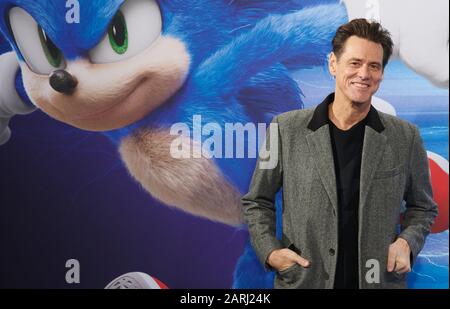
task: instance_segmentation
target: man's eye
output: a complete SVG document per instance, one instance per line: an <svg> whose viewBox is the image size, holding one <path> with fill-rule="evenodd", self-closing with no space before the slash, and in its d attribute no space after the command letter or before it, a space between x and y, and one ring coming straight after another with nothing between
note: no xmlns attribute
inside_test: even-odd
<svg viewBox="0 0 450 309"><path fill-rule="evenodd" d="M380 70L381 67L378 65L372 65L369 67L373 70L377 70L375 71Z"/></svg>

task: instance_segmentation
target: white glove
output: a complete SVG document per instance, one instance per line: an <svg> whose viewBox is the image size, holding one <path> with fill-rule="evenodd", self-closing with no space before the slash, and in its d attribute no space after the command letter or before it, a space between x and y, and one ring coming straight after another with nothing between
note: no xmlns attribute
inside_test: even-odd
<svg viewBox="0 0 450 309"><path fill-rule="evenodd" d="M14 52L11 52L0 55L0 146L6 143L9 139L11 135L11 132L8 126L9 121L13 116L18 114L23 115L28 114L36 110L36 107L25 104L16 92L15 84L15 80L19 65Z"/></svg>
<svg viewBox="0 0 450 309"><path fill-rule="evenodd" d="M361 18L374 19L380 22L391 33L395 45L394 56L398 57L413 70L426 78L438 87L449 88L449 0L340 0L345 4L350 19Z"/></svg>

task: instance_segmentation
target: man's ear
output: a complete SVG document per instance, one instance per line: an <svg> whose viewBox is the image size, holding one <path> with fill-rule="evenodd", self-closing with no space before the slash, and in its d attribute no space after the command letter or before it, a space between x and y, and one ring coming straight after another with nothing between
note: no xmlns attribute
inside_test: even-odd
<svg viewBox="0 0 450 309"><path fill-rule="evenodd" d="M328 65L330 73L334 78L336 76L336 72L337 58L333 51L332 51L329 57Z"/></svg>

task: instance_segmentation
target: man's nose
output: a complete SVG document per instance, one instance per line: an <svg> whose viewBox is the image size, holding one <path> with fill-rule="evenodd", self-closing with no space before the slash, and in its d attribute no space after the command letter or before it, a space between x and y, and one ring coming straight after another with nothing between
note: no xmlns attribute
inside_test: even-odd
<svg viewBox="0 0 450 309"><path fill-rule="evenodd" d="M362 80L366 80L370 78L370 74L369 67L366 65L364 65L360 67L358 71L358 75Z"/></svg>

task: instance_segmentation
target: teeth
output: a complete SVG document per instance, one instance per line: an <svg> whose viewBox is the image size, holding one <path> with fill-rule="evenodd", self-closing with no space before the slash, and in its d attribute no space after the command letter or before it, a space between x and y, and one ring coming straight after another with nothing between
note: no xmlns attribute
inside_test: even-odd
<svg viewBox="0 0 450 309"><path fill-rule="evenodd" d="M352 84L360 88L368 88L369 86L369 85L355 82L353 83Z"/></svg>

